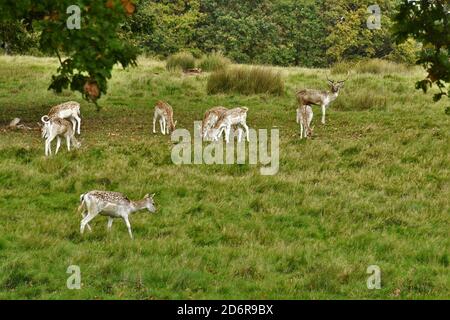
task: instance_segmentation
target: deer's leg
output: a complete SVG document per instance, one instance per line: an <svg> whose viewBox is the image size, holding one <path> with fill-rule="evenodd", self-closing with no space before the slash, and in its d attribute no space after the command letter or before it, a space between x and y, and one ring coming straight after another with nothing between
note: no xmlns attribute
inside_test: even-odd
<svg viewBox="0 0 450 320"><path fill-rule="evenodd" d="M78 135L80 135L81 123L81 118L77 115L74 116L74 117L76 121L77 125L77 131ZM73 131L75 132L75 126Z"/></svg>
<svg viewBox="0 0 450 320"><path fill-rule="evenodd" d="M303 122L300 121L300 138L303 139L303 130L304 132Z"/></svg>
<svg viewBox="0 0 450 320"><path fill-rule="evenodd" d="M92 231L92 230L89 224L86 224L86 226L91 233ZM82 214L83 219L86 218L87 215L84 211Z"/></svg>
<svg viewBox="0 0 450 320"><path fill-rule="evenodd" d="M71 116L70 121L72 124L73 133L74 132L76 132L77 124L77 122L73 116L72 118Z"/></svg>
<svg viewBox="0 0 450 320"><path fill-rule="evenodd" d="M46 156L50 155L48 153L48 138L47 138L44 143L45 151L45 156Z"/></svg>
<svg viewBox="0 0 450 320"><path fill-rule="evenodd" d="M167 134L166 133L166 131L167 123L165 117L161 118L163 119L162 124L163 122L163 128L162 132L163 130L163 135Z"/></svg>
<svg viewBox="0 0 450 320"><path fill-rule="evenodd" d="M300 114L301 110L300 112L300 106L297 110L296 122L299 123L300 123Z"/></svg>
<svg viewBox="0 0 450 320"><path fill-rule="evenodd" d="M249 128L246 123L247 122L242 122L242 126L243 126L246 132L246 138L248 142L250 141L249 136Z"/></svg>
<svg viewBox="0 0 450 320"><path fill-rule="evenodd" d="M111 231L112 226L113 222L114 219L110 217L108 219L107 230L110 231Z"/></svg>
<svg viewBox="0 0 450 320"><path fill-rule="evenodd" d="M70 136L66 136L66 142L69 153L71 150L70 145L71 147L71 138Z"/></svg>
<svg viewBox="0 0 450 320"><path fill-rule="evenodd" d="M98 214L98 210L96 208L92 208L92 205L88 210L88 215L83 218L80 225L80 233L83 234L85 229L86 225L88 225L90 221L94 219Z"/></svg>
<svg viewBox="0 0 450 320"><path fill-rule="evenodd" d="M123 218L128 230L129 235L132 240L133 238L131 227L131 224L130 224L128 216L124 216Z"/></svg>
<svg viewBox="0 0 450 320"><path fill-rule="evenodd" d="M322 105L322 124L325 124L326 112L326 107L327 107L326 105Z"/></svg>
<svg viewBox="0 0 450 320"><path fill-rule="evenodd" d="M153 133L156 134L156 126L157 116L156 112L155 112L153 120Z"/></svg>
<svg viewBox="0 0 450 320"><path fill-rule="evenodd" d="M50 156L52 155L51 144L51 143L54 138L54 136L50 134L49 135L46 140L46 156Z"/></svg>
<svg viewBox="0 0 450 320"><path fill-rule="evenodd" d="M61 143L61 139L58 135L57 138L57 144L56 148L55 155L57 154L60 148Z"/></svg>
<svg viewBox="0 0 450 320"><path fill-rule="evenodd" d="M163 120L161 117L159 121L160 127L161 134L162 132L164 134L163 128L164 130L163 125Z"/></svg>

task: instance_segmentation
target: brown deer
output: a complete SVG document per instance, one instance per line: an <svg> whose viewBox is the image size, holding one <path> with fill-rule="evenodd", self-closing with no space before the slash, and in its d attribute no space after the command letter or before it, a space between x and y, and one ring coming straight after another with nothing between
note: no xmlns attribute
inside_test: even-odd
<svg viewBox="0 0 450 320"><path fill-rule="evenodd" d="M329 105L338 97L340 90L344 87L344 83L348 80L349 76L349 72L345 80L337 81L332 80L327 77L328 82L330 86L331 91L326 91L311 89L304 89L297 92L296 96L300 107L307 105L317 105L321 106L322 112L322 124L325 124L326 110Z"/></svg>
<svg viewBox="0 0 450 320"><path fill-rule="evenodd" d="M162 135L169 134L174 131L177 123L177 121L173 122L173 108L167 103L163 101L158 101L155 107L153 122L153 133L156 133L156 122L159 118L160 127Z"/></svg>

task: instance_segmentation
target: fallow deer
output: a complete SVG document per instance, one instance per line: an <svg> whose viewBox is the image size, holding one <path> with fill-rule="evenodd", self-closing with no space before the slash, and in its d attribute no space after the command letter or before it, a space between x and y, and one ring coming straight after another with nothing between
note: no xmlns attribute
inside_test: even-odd
<svg viewBox="0 0 450 320"><path fill-rule="evenodd" d="M210 135L210 130L215 126L217 122L229 109L225 108L226 107L218 106L220 107L215 107L206 111L206 112L203 119L202 124L201 130L203 139L213 138Z"/></svg>
<svg viewBox="0 0 450 320"><path fill-rule="evenodd" d="M67 119L70 120L73 126L73 132L77 131L78 135L80 135L81 120L80 105L78 102L72 101L68 101L70 102L63 103L59 105L52 107L47 115L46 115L41 118L47 120L43 123L47 123L48 120L55 118Z"/></svg>
<svg viewBox="0 0 450 320"><path fill-rule="evenodd" d="M220 118L217 122L212 131L211 135L214 137L213 140L217 141L224 131L225 133L225 139L228 144L230 141L230 136L231 130L233 126L241 126L245 129L247 142L249 139L249 128L246 123L248 108L244 107L238 107L233 109L227 110ZM239 134L239 142L241 139L241 131Z"/></svg>
<svg viewBox="0 0 450 320"><path fill-rule="evenodd" d="M298 102L300 106L311 105L317 105L321 106L322 112L322 124L325 124L326 110L331 103L336 100L339 94L340 90L344 87L344 83L349 79L349 75L348 73L346 80L336 81L329 79L327 74L327 79L329 83L331 91L325 91L310 89L305 89L298 91L296 95Z"/></svg>
<svg viewBox="0 0 450 320"><path fill-rule="evenodd" d="M153 122L153 133L156 133L156 122L159 118L160 127L162 135L169 134L174 131L177 123L177 121L173 122L173 108L167 103L162 101L158 101L155 107Z"/></svg>
<svg viewBox="0 0 450 320"><path fill-rule="evenodd" d="M312 129L311 124L313 117L313 111L310 105L306 105L299 107L297 110L297 121L300 125L300 135L301 139L311 137L313 134L313 127Z"/></svg>
<svg viewBox="0 0 450 320"><path fill-rule="evenodd" d="M71 141L77 149L80 147L80 144L75 137L75 133L72 125L69 121L59 118L52 118L49 120L45 120L43 116L42 120L44 124L41 129L42 131L42 136L45 140L45 155L48 156L52 154L51 147L51 143L56 137L57 141L57 145L55 153L56 154L58 153L61 143L61 139L63 136L66 140L68 151L70 151Z"/></svg>
<svg viewBox="0 0 450 320"><path fill-rule="evenodd" d="M123 193L104 191L91 191L81 195L80 200L81 204L78 209L83 218L80 225L80 231L82 235L86 226L91 230L89 224L98 214L109 217L108 218L107 228L110 232L114 218L119 218L123 219L127 227L130 238L133 239L133 236L129 219L131 214L141 210L146 209L151 213L156 212L154 201L154 194L152 195L147 194L142 201L130 201Z"/></svg>

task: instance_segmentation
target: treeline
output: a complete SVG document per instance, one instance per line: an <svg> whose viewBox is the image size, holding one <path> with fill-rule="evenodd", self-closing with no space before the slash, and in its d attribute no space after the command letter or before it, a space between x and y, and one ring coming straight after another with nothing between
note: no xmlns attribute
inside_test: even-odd
<svg viewBox="0 0 450 320"><path fill-rule="evenodd" d="M365 58L382 58L399 62L414 63L417 46L412 40L397 47L390 32L391 20L395 13L399 0L377 0L381 10L381 29L369 29L366 24L370 14L368 7L374 3L370 0L303 0L136 0L137 11L119 31L125 40L131 41L145 53L163 58L180 51L189 51L198 57L206 53L219 52L239 63L266 64L288 66L322 67L330 65L338 61ZM9 49L24 50L17 42L22 41L27 50L34 44L33 37L19 36L10 30L0 32L0 36L3 40L11 38Z"/></svg>
<svg viewBox="0 0 450 320"><path fill-rule="evenodd" d="M269 64L286 66L295 65L310 67L320 67L329 65L338 61L359 58L385 58L399 62L414 63L417 46L412 41L400 46L396 46L390 33L391 21L399 1L395 0L377 1L381 11L381 29L368 29L367 21L371 14L367 9L374 1L366 0L318 0L314 1L282 0L160 0L153 1L140 0L138 4L138 13L132 17L127 26L129 35L141 49L148 53L163 57L182 50L189 50L195 55L216 51L220 51L226 56L239 63Z"/></svg>

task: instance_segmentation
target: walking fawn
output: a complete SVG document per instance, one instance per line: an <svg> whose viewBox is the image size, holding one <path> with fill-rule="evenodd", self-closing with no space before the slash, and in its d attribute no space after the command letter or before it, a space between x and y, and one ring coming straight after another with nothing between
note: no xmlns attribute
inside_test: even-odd
<svg viewBox="0 0 450 320"><path fill-rule="evenodd" d="M45 155L48 156L52 154L51 147L51 143L56 137L57 143L55 154L57 154L59 150L61 143L61 139L63 136L66 140L68 151L70 150L71 141L77 149L80 147L80 144L75 137L75 133L72 125L69 121L59 118L51 118L46 121L45 116L41 119L44 124L41 129L42 131L42 136L45 140Z"/></svg>
<svg viewBox="0 0 450 320"><path fill-rule="evenodd" d="M301 139L311 137L313 133L313 127L312 129L311 124L313 117L313 111L310 105L306 105L299 107L297 110L297 121L300 125L300 135Z"/></svg>
<svg viewBox="0 0 450 320"><path fill-rule="evenodd" d="M162 101L158 101L155 107L153 122L153 133L156 133L156 122L159 118L160 127L162 135L169 134L174 131L177 123L177 121L173 122L173 110L171 106L167 103Z"/></svg>
<svg viewBox="0 0 450 320"><path fill-rule="evenodd" d="M73 126L73 131L77 130L78 135L80 135L81 120L80 115L81 117L80 110L80 105L78 102L71 101L55 106L51 108L48 114L42 117L44 123L46 123L50 120L56 118L67 119L71 121Z"/></svg>
<svg viewBox="0 0 450 320"><path fill-rule="evenodd" d="M322 109L322 124L325 124L326 109L333 101L337 99L340 91L344 86L345 81L347 81L349 77L349 72L347 78L341 81L336 81L329 79L327 74L327 79L329 83L331 91L325 91L310 89L306 89L298 91L296 95L300 106L311 105L320 105Z"/></svg>
<svg viewBox="0 0 450 320"><path fill-rule="evenodd" d="M91 231L89 224L98 214L109 217L108 218L107 228L110 232L114 218L120 218L124 220L128 230L129 235L133 240L133 236L129 219L131 214L140 210L146 209L151 213L157 212L156 211L153 198L155 194L151 195L147 194L142 201L131 201L121 193L104 191L92 191L81 195L80 198L81 204L78 209L83 218L81 222L80 229L82 235L86 226Z"/></svg>
<svg viewBox="0 0 450 320"><path fill-rule="evenodd" d="M230 135L232 126L241 126L245 129L246 133L246 138L249 142L249 128L246 123L248 108L244 107L239 107L227 111L221 116L212 130L212 135L214 138L213 140L217 141L224 131L225 133L225 139L228 144L230 141ZM241 141L241 135L242 131L240 131L239 136L239 141Z"/></svg>

